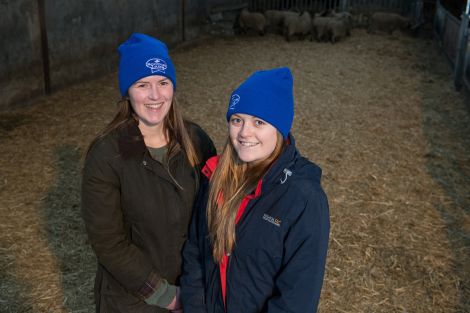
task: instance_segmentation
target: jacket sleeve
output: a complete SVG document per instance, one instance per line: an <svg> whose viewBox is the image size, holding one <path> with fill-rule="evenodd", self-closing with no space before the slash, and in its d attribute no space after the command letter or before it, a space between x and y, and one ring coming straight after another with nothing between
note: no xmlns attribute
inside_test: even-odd
<svg viewBox="0 0 470 313"><path fill-rule="evenodd" d="M285 240L284 247L285 251L283 268L275 282L275 287L273 295L267 302L262 312L270 313L291 312L316 312L319 301L323 281L328 244L330 223L329 222L329 210L326 196L322 190L318 189L310 194L302 214L293 223Z"/></svg>
<svg viewBox="0 0 470 313"><path fill-rule="evenodd" d="M112 157L106 157L105 149L101 148L91 150L86 159L83 173L82 186L82 212L90 243L101 265L130 293L143 300L152 295L165 282L154 268L142 251L129 240L124 221L121 206L120 181L117 166L112 165ZM172 288L164 289L169 293L174 292ZM164 295L171 299L171 295Z"/></svg>
<svg viewBox="0 0 470 313"><path fill-rule="evenodd" d="M205 219L205 204L204 200L207 187L207 183L202 185L199 191L198 198L195 204L193 214L188 233L188 238L183 249L183 273L180 280L181 286L181 297L184 311L188 313L206 313L204 295L204 262L201 250L202 241L206 237L205 231L202 226Z"/></svg>

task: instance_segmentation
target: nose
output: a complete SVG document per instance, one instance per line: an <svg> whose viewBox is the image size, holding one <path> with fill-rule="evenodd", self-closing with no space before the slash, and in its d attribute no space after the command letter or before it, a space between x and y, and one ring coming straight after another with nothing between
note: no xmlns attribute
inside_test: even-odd
<svg viewBox="0 0 470 313"><path fill-rule="evenodd" d="M160 91L157 85L156 84L152 84L149 93L149 98L153 100L155 100L159 98L160 96Z"/></svg>
<svg viewBox="0 0 470 313"><path fill-rule="evenodd" d="M239 135L244 138L249 137L252 133L252 127L249 122L244 122L241 127L240 130Z"/></svg>

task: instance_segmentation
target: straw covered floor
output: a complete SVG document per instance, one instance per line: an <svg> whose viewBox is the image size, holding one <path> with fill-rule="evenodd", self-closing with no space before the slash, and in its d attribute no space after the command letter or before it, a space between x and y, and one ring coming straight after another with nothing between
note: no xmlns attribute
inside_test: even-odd
<svg viewBox="0 0 470 313"><path fill-rule="evenodd" d="M277 35L206 39L198 44L172 50L172 56L177 69L178 88L177 95L187 117L198 123L210 134L220 151L225 139L226 128L225 113L231 91L254 70L288 65L294 73L296 109L293 131L299 151L323 168L323 185L329 197L332 227L326 274L319 312L470 312L470 148L470 110L462 95L453 88L451 68L432 40L396 33L392 35L371 35L362 30L354 30L352 36L334 45L298 40L289 43ZM83 156L90 141L113 115L118 97L116 72L108 75L57 91L53 95L36 99L32 105L0 113L0 312L94 312L92 289L96 260L87 240L80 212L80 180Z"/></svg>

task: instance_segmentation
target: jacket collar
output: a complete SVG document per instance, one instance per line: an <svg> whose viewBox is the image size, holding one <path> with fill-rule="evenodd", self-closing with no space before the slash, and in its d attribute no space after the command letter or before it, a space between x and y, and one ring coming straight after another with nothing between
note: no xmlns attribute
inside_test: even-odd
<svg viewBox="0 0 470 313"><path fill-rule="evenodd" d="M124 124L124 125L117 130L118 138L119 151L123 159L128 159L132 157L144 155L148 150L144 140L141 132L138 126L138 122L133 119ZM170 153L169 159L171 160L175 157L180 154L182 150L178 143L171 154Z"/></svg>
<svg viewBox="0 0 470 313"><path fill-rule="evenodd" d="M218 155L212 157L207 160L205 165L202 170L203 175L207 177L210 180L217 166L220 156Z"/></svg>
<svg viewBox="0 0 470 313"><path fill-rule="evenodd" d="M292 177L294 163L300 156L296 148L295 143L294 137L289 133L288 140L287 138L288 143L281 154L273 163L263 178L263 192L264 192L271 187L279 183L284 184L291 175Z"/></svg>
<svg viewBox="0 0 470 313"><path fill-rule="evenodd" d="M121 155L123 159L128 159L132 157L144 154L147 150L142 134L140 130L136 121L133 119L128 122L118 129L118 140L119 150Z"/></svg>
<svg viewBox="0 0 470 313"><path fill-rule="evenodd" d="M141 161L144 168L153 172L177 187L181 189L182 188L170 173L171 170L161 166L161 164L152 159L145 144L142 133L138 127L138 123L134 120L130 120L117 130L117 137L120 154L123 160L128 160L132 158L137 158L139 162ZM173 169L175 166L179 166L178 160L182 157L181 150L177 150L173 156L169 159L168 166Z"/></svg>
<svg viewBox="0 0 470 313"><path fill-rule="evenodd" d="M288 142L283 152L276 161L272 164L270 168L262 179L258 183L256 189L256 194L260 194L262 185L265 186L270 185L278 180L280 183L284 183L292 174L292 170L288 168L292 167L296 159L300 156L295 146L295 141L293 136L290 133L287 140ZM207 177L210 180L219 162L220 155L211 157L207 160L205 165L202 170L203 175Z"/></svg>
<svg viewBox="0 0 470 313"><path fill-rule="evenodd" d="M322 172L320 167L306 158L302 157L295 145L295 141L293 136L290 133L288 139L289 143L280 156L273 164L264 177L263 192L279 184L285 184L288 180L297 179L305 179L320 185Z"/></svg>

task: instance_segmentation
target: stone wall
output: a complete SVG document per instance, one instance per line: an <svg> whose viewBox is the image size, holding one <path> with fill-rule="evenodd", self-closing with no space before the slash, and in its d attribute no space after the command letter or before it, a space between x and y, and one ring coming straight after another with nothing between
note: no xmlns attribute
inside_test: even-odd
<svg viewBox="0 0 470 313"><path fill-rule="evenodd" d="M90 0L74 1L52 0L18 0L12 1L0 0L0 95L0 110L13 107L45 92L45 73L49 76L51 92L64 86L106 73L116 69L118 55L116 51L117 46L133 32L142 32L158 37L172 47L183 41L189 41L200 37L208 8L212 5L212 1L184 0ZM44 6L44 26L42 34L47 34L47 47L46 59L42 55L40 16L38 3L42 2ZM49 61L49 66L44 67L44 60Z"/></svg>

